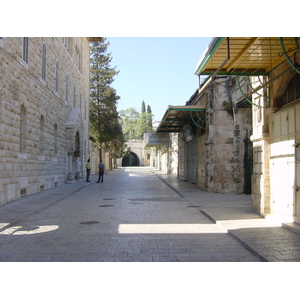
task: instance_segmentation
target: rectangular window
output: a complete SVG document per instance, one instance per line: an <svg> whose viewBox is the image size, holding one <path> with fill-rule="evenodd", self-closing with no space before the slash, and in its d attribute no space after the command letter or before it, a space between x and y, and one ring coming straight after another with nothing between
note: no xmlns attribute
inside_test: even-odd
<svg viewBox="0 0 300 300"><path fill-rule="evenodd" d="M28 46L29 38L27 37L23 37L23 53L22 58L25 63L28 64Z"/></svg>
<svg viewBox="0 0 300 300"><path fill-rule="evenodd" d="M56 60L55 67L55 92L58 93L59 87L59 64L58 60Z"/></svg>
<svg viewBox="0 0 300 300"><path fill-rule="evenodd" d="M63 37L63 43L66 48L68 48L68 37Z"/></svg>
<svg viewBox="0 0 300 300"><path fill-rule="evenodd" d="M74 105L74 109L76 106L76 88L74 84L74 96L73 100L74 104L73 102Z"/></svg>
<svg viewBox="0 0 300 300"><path fill-rule="evenodd" d="M44 138L45 124L44 117L43 114L40 118L40 128L39 145L39 150L40 154L43 154L44 152Z"/></svg>
<svg viewBox="0 0 300 300"><path fill-rule="evenodd" d="M65 101L68 102L68 98L69 90L68 91L69 81L68 74L66 74L66 80L65 95Z"/></svg>
<svg viewBox="0 0 300 300"><path fill-rule="evenodd" d="M24 106L24 105L21 106L20 117L20 140L19 149L20 153L25 153L26 151L26 110Z"/></svg>
<svg viewBox="0 0 300 300"><path fill-rule="evenodd" d="M20 188L20 196L21 198L26 197L27 193L27 192L26 188L22 188L21 190Z"/></svg>
<svg viewBox="0 0 300 300"><path fill-rule="evenodd" d="M71 56L72 50L72 38L70 37L63 37L63 43L65 47L70 54Z"/></svg>
<svg viewBox="0 0 300 300"><path fill-rule="evenodd" d="M57 155L58 151L58 128L56 123L55 122L54 129L54 155Z"/></svg>
<svg viewBox="0 0 300 300"><path fill-rule="evenodd" d="M46 45L47 44L43 43L42 52L42 72L41 76L43 80L46 80Z"/></svg>

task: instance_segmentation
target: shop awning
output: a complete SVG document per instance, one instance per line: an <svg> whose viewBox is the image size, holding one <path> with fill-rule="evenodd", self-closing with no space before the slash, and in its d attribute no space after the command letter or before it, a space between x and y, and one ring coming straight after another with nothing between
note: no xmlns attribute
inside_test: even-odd
<svg viewBox="0 0 300 300"><path fill-rule="evenodd" d="M200 60L196 68L195 73L197 75L211 75L226 76L230 75L247 76L251 76L268 75L271 69L286 59L293 69L297 69L297 65L294 61L294 53L299 50L300 38L286 37L218 37L213 39L208 48Z"/></svg>
<svg viewBox="0 0 300 300"><path fill-rule="evenodd" d="M156 131L157 132L178 132L182 131L183 127L189 124L193 124L193 123L197 126L201 128L205 128L205 106L200 105L182 106L172 106L170 105L164 115Z"/></svg>

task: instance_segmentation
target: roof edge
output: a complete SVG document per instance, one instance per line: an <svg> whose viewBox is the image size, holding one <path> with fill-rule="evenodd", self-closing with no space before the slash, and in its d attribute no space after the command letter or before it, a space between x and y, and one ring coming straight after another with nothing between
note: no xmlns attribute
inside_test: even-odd
<svg viewBox="0 0 300 300"><path fill-rule="evenodd" d="M215 52L219 46L225 38L226 37L214 37L209 45L207 49L202 56L199 61L196 67L194 74L199 75L207 63L209 59Z"/></svg>

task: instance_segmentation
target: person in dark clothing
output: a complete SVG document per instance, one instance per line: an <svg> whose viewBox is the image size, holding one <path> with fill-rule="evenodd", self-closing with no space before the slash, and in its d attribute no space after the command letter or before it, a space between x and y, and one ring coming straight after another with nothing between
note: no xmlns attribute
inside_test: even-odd
<svg viewBox="0 0 300 300"><path fill-rule="evenodd" d="M101 161L103 160L101 160L98 166L99 170L99 175L97 183L98 183L100 182L100 178L101 179L101 183L103 183L104 173L104 169L105 167L103 162Z"/></svg>
<svg viewBox="0 0 300 300"><path fill-rule="evenodd" d="M86 173L87 171L86 177L86 181L89 182L90 182L89 178L90 176L90 172L91 168L90 163L90 159L88 159L86 165Z"/></svg>

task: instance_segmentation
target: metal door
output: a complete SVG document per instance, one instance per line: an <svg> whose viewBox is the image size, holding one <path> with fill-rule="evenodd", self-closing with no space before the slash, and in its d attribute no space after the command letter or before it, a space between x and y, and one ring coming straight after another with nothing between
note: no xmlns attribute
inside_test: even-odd
<svg viewBox="0 0 300 300"><path fill-rule="evenodd" d="M272 209L273 213L279 213L290 217L294 216L299 219L300 213L299 192L297 192L297 186L300 186L299 182L300 178L299 162L300 156L296 140L299 139L300 129L300 125L295 123L299 122L299 107L294 107L290 109L274 115L273 136L273 141L271 145L270 175L271 181L271 193Z"/></svg>

